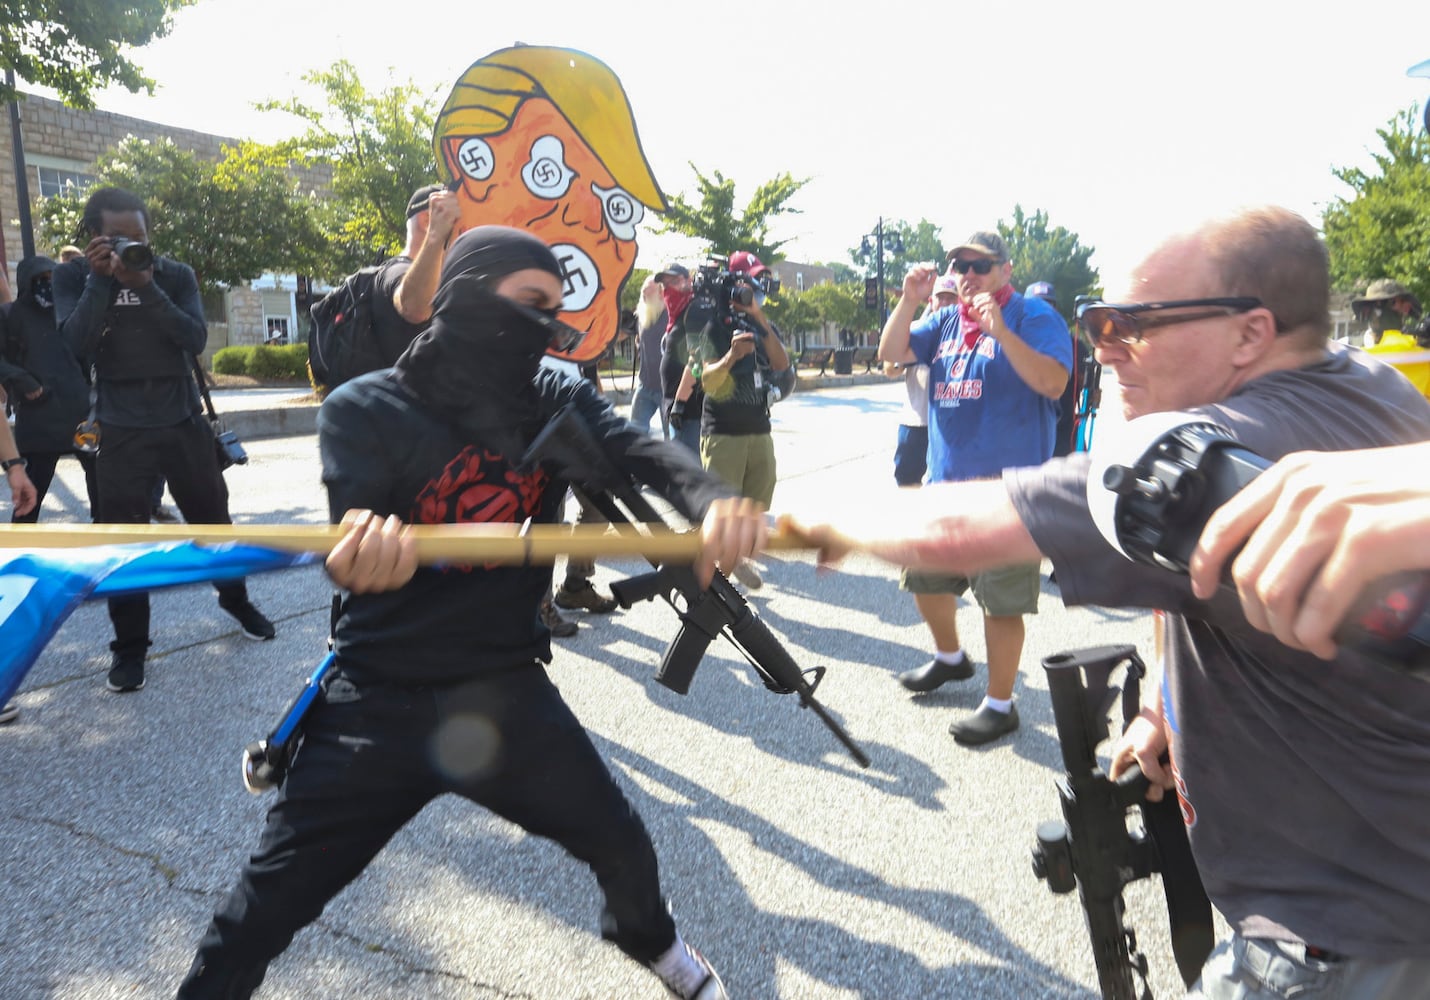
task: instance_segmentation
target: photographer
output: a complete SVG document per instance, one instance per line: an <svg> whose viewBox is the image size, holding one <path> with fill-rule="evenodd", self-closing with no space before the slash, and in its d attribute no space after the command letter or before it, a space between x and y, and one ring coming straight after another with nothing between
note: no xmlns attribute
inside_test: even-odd
<svg viewBox="0 0 1430 1000"><path fill-rule="evenodd" d="M148 214L142 201L129 192L113 187L96 189L86 202L81 225L92 236L82 256L54 270L55 320L73 355L94 359L100 444L96 462L99 502L95 520L101 523L149 523L153 482L162 476L186 521L193 524L230 524L227 488L218 466L213 430L201 407L193 362L206 344L207 332L194 271L179 261L154 255L148 245ZM107 689L116 692L136 691L144 687L144 661L149 644L149 597L145 593L108 600L115 631ZM244 581L216 585L220 607L237 620L246 636L260 641L275 637L274 625L250 602Z"/></svg>
<svg viewBox="0 0 1430 1000"><path fill-rule="evenodd" d="M770 506L777 478L775 454L770 419L770 405L793 389L794 375L786 348L762 309L769 269L751 253L742 250L730 256L727 277L708 267L701 270L692 305L681 318L689 339L692 372L698 379L706 397L701 420L700 452L703 466L735 487L744 496ZM758 589L764 581L750 563L740 563L734 573L749 589Z"/></svg>

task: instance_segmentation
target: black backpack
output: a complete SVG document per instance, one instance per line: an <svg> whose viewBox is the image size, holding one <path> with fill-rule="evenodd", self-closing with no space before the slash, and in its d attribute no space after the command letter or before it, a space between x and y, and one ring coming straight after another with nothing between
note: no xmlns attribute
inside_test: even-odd
<svg viewBox="0 0 1430 1000"><path fill-rule="evenodd" d="M372 299L377 276L383 265L372 265L347 276L340 285L330 291L310 309L312 324L308 341L308 363L310 379L315 389L324 395L341 384L366 372L388 367L390 363L383 357L373 328Z"/></svg>

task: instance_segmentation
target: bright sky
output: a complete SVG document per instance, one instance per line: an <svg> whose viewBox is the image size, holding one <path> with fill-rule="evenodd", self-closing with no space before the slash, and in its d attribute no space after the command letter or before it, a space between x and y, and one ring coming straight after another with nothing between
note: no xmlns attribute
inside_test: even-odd
<svg viewBox="0 0 1430 1000"><path fill-rule="evenodd" d="M1332 166L1369 165L1376 130L1400 110L1430 98L1430 80L1410 78L1406 70L1430 57L1430 1L1368 0L1351 4L1202 0L1198 2L904 2L649 3L644 0L498 0L468 5L422 0L202 0L176 15L173 33L135 56L159 87L154 98L105 91L99 107L175 125L270 141L297 131L293 118L253 112L252 102L302 92L301 74L346 57L372 90L410 79L442 98L472 61L518 41L582 49L607 63L624 82L654 174L668 193L694 193L691 165L735 179L740 208L757 185L783 172L811 180L773 231L792 260L848 262L847 251L883 219L931 220L949 245L1010 215L1016 202L1079 234L1109 289L1155 238L1241 204L1276 201L1318 222L1324 205L1347 190L1330 175ZM639 266L652 267L684 245L642 236Z"/></svg>

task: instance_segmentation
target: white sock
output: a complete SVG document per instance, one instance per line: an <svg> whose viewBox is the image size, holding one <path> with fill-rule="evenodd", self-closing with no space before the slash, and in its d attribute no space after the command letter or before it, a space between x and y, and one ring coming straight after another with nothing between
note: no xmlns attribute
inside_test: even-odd
<svg viewBox="0 0 1430 1000"><path fill-rule="evenodd" d="M942 651L936 651L934 659L946 665L957 665L963 662L967 658L961 649L951 653Z"/></svg>
<svg viewBox="0 0 1430 1000"><path fill-rule="evenodd" d="M1013 699L996 699L986 695L979 709L981 711L984 707L991 708L1003 714L1008 714L1013 704Z"/></svg>
<svg viewBox="0 0 1430 1000"><path fill-rule="evenodd" d="M677 932L675 941L671 947L651 964L652 970L666 983L677 989L682 995L692 993L703 984L708 974L707 970L697 959Z"/></svg>

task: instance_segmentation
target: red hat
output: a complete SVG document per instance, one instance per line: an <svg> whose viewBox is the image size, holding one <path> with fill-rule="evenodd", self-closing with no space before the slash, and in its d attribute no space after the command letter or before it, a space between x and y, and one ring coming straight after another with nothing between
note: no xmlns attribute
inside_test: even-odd
<svg viewBox="0 0 1430 1000"><path fill-rule="evenodd" d="M730 255L729 262L729 270L733 273L740 273L755 277L768 269L755 255L746 251L738 251Z"/></svg>

